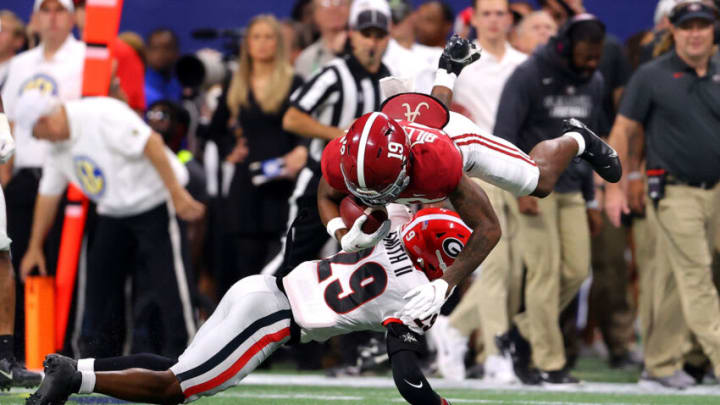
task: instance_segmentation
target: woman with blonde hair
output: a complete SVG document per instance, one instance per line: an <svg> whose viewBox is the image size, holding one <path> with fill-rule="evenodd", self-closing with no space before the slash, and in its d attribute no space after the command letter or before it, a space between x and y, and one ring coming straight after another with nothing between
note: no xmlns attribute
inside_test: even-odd
<svg viewBox="0 0 720 405"><path fill-rule="evenodd" d="M234 146L225 148L227 162L235 164L232 179L223 179L223 183L230 184L229 190L220 203L218 219L222 233L221 241L223 253L220 266L216 266L217 297L221 297L234 282L246 276L259 273L266 261L279 251L279 241L287 220L288 200L292 191L294 177L306 163L307 149L298 136L282 130L282 118L289 105L289 95L302 84L290 65L280 23L272 15L258 15L248 25L242 44L237 69L220 99L210 127L212 135L226 145L234 142Z"/></svg>

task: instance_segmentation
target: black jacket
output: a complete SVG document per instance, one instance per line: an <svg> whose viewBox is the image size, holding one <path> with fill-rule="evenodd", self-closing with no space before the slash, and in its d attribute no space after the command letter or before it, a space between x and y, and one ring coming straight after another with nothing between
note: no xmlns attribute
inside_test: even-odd
<svg viewBox="0 0 720 405"><path fill-rule="evenodd" d="M590 78L584 78L578 75L568 67L568 63L555 49L552 42L540 48L526 61L517 67L506 83L501 96L496 119L494 134L511 142L527 153L539 142L561 136L561 128L563 120L569 118L578 118L591 128L597 128L602 108L603 92L603 78L597 70ZM591 200L594 194L591 168L587 163L576 159L561 176L556 185L555 192L569 192L582 191L585 198Z"/></svg>

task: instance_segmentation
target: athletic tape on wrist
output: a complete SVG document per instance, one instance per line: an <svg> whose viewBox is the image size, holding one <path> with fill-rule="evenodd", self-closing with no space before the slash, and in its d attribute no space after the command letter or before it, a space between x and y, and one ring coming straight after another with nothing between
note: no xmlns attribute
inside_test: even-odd
<svg viewBox="0 0 720 405"><path fill-rule="evenodd" d="M335 217L329 221L326 227L328 233L332 238L337 240L335 235L338 229L347 229L347 227L341 217Z"/></svg>
<svg viewBox="0 0 720 405"><path fill-rule="evenodd" d="M85 371L94 372L94 363L95 359L93 358L83 358L78 360L77 365L77 370L80 371Z"/></svg>
<svg viewBox="0 0 720 405"><path fill-rule="evenodd" d="M96 382L96 376L94 372L85 371L81 371L82 376L81 383L78 393L81 394L88 394L93 393Z"/></svg>
<svg viewBox="0 0 720 405"><path fill-rule="evenodd" d="M457 78L457 75L449 72L444 69L437 69L435 77L434 86L442 86L447 88L453 90L455 82Z"/></svg>
<svg viewBox="0 0 720 405"><path fill-rule="evenodd" d="M7 117L4 113L0 113L0 137L9 137L11 136L11 132L9 124Z"/></svg>

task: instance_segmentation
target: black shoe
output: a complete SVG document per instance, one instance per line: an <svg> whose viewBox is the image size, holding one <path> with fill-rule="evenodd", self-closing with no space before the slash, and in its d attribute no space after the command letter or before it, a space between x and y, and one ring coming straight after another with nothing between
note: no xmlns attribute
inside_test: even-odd
<svg viewBox="0 0 720 405"><path fill-rule="evenodd" d="M543 383L550 384L577 384L581 381L571 375L565 370L561 369L556 371L540 371L539 373Z"/></svg>
<svg viewBox="0 0 720 405"><path fill-rule="evenodd" d="M629 353L626 352L620 355L611 355L609 359L609 367L613 369L629 370L639 368L640 364L633 360Z"/></svg>
<svg viewBox="0 0 720 405"><path fill-rule="evenodd" d="M387 347L384 343L375 338L371 338L367 344L359 346L357 350L358 354L358 358L356 360L356 366L360 373L377 368L386 363L389 359L387 351Z"/></svg>
<svg viewBox="0 0 720 405"><path fill-rule="evenodd" d="M480 363L476 363L466 370L466 378L471 379L482 379L484 376L484 365Z"/></svg>
<svg viewBox="0 0 720 405"><path fill-rule="evenodd" d="M537 385L541 383L541 379L537 370L530 368L531 348L529 343L519 332L516 326L512 325L509 331L504 334L495 337L495 342L502 356L511 358L513 365L513 369L517 377L523 384L530 385Z"/></svg>
<svg viewBox="0 0 720 405"><path fill-rule="evenodd" d="M76 362L69 358L59 355L48 355L44 362L45 376L38 390L27 399L25 405L63 405L74 391L72 386L78 384L73 381L76 374Z"/></svg>
<svg viewBox="0 0 720 405"><path fill-rule="evenodd" d="M585 152L579 156L587 161L600 176L607 181L613 183L617 183L620 179L622 175L622 166L615 150L611 147L580 121L576 119L572 118L563 121L562 132L564 134L568 132L576 132L582 135L585 141Z"/></svg>
<svg viewBox="0 0 720 405"><path fill-rule="evenodd" d="M30 388L38 386L42 379L41 374L34 372L28 370L13 357L0 359L0 390L8 389L12 386Z"/></svg>
<svg viewBox="0 0 720 405"><path fill-rule="evenodd" d="M705 376L707 372L707 366L709 363L699 366L693 365L689 363L685 363L683 366L683 370L690 376L695 380L696 384L702 384Z"/></svg>

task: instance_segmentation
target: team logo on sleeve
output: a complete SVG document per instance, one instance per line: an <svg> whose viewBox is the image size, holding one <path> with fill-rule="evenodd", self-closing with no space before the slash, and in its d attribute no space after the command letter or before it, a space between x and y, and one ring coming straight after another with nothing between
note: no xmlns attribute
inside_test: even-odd
<svg viewBox="0 0 720 405"><path fill-rule="evenodd" d="M456 258L464 247L463 243L459 240L455 238L446 238L442 243L443 250L448 256L452 258Z"/></svg>
<svg viewBox="0 0 720 405"><path fill-rule="evenodd" d="M33 90L37 90L45 94L58 95L58 87L56 82L54 78L46 74L38 73L27 79L20 87L19 93L22 94L26 91Z"/></svg>
<svg viewBox="0 0 720 405"><path fill-rule="evenodd" d="M107 184L106 179L103 172L97 164L93 160L86 156L76 156L73 161L75 173L79 183L84 192L92 199L98 199L103 195Z"/></svg>

